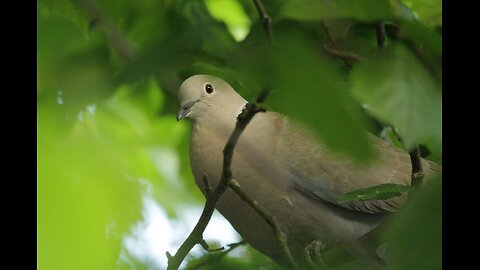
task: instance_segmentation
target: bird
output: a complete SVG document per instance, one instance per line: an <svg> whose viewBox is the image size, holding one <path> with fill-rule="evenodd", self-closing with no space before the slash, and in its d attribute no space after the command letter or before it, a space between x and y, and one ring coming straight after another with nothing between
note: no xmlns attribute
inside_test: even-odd
<svg viewBox="0 0 480 270"><path fill-rule="evenodd" d="M294 258L299 261L304 257L305 248L315 241L319 241L324 249L359 238L383 223L390 214L395 212L409 199L407 194L383 200L337 202L337 196L353 191L385 183L411 186L412 165L409 154L384 140L368 133L368 137L375 151L377 158L366 166L359 165L347 156L330 150L312 130L296 120L277 112L267 111L256 114L242 133L234 149L231 166L232 176L250 197L276 218L280 228L285 234L288 241L288 246ZM216 185L221 177L223 161L223 149L233 130L238 116L248 102L225 81L212 75L201 74L191 76L181 84L178 94L180 105L176 120L189 119L192 124L189 144L189 156L192 172L197 185L202 192L206 194L205 175L212 186ZM286 263L276 243L275 236L267 222L236 194L228 188L217 203L216 208L249 244L281 265ZM438 164L422 158L422 164L425 176L430 176L438 171Z"/></svg>

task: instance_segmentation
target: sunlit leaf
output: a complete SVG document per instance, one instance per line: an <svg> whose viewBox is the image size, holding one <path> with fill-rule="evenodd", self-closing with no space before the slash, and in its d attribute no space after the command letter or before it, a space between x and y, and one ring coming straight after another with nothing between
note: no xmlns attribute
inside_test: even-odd
<svg viewBox="0 0 480 270"><path fill-rule="evenodd" d="M107 146L98 141L87 137L75 138L63 138L48 124L50 111L42 105L39 110L38 155L38 222L37 226L38 236L38 269L111 269L115 268L121 244L121 237L137 217L140 205L140 190L138 184L130 179L119 164L118 158L111 155Z"/></svg>
<svg viewBox="0 0 480 270"><path fill-rule="evenodd" d="M174 148L185 134L186 129L184 125L178 125L174 118L153 118L142 107L149 107L153 113L161 107L161 91L151 81L142 88L121 87L114 96L105 102L96 105L92 105L81 111L72 132L59 134L56 126L51 123L52 115L59 112L43 99L39 108L39 174L38 178L39 194L38 202L39 206L39 269L114 269L118 259L123 235L138 217L139 212L141 189L140 179L151 182L154 189L153 194L160 198L165 209L171 213L173 208L179 205L175 198L184 191L185 187L180 180L178 158ZM182 198L182 203L191 202L193 198L186 193ZM141 98L143 92L146 99ZM152 97L157 101L150 101Z"/></svg>
<svg viewBox="0 0 480 270"><path fill-rule="evenodd" d="M224 22L227 26L230 32L234 37L238 41L242 41L248 33L250 25L250 20L243 9L240 3L236 0L205 0L205 3L211 15L216 19Z"/></svg>

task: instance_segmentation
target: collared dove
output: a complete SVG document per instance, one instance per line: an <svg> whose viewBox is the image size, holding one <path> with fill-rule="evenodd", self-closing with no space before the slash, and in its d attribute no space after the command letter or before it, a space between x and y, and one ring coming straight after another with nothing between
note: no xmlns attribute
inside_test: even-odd
<svg viewBox="0 0 480 270"><path fill-rule="evenodd" d="M407 153L372 135L369 136L377 154L377 159L367 167L361 167L346 157L332 152L307 128L289 118L278 113L268 111L256 114L241 135L234 151L231 168L233 177L248 194L278 220L281 230L286 234L291 252L298 260L303 254L304 248L314 241L319 241L328 247L338 243L358 238L382 223L388 213L393 212L406 201L406 194L385 200L361 201L342 203L336 201L336 196L352 191L384 183L392 183L410 185L412 172L410 158ZM193 122L190 140L190 162L195 180L199 188L205 193L205 185L202 179L205 174L211 185L215 186L221 177L223 158L222 151L235 126L237 117L247 102L226 82L216 77L205 75L194 75L183 82L179 91L181 107L176 120L187 118ZM282 260L271 228L257 213L231 190L227 190L218 202L216 207L244 239L255 248L281 264ZM436 166L433 162L422 160L424 172L427 176L433 173Z"/></svg>

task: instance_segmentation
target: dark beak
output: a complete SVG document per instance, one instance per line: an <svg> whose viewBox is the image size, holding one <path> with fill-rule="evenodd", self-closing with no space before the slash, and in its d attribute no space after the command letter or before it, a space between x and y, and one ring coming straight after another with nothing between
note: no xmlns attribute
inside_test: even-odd
<svg viewBox="0 0 480 270"><path fill-rule="evenodd" d="M183 104L180 109L177 115L177 121L179 121L187 116L187 114L188 114L195 103L199 101L197 100L195 101L193 101Z"/></svg>

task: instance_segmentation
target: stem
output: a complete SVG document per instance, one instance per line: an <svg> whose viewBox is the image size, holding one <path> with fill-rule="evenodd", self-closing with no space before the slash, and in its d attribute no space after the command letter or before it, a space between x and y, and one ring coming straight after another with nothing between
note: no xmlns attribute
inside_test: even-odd
<svg viewBox="0 0 480 270"><path fill-rule="evenodd" d="M414 149L409 153L410 155L412 167L412 180L411 182L412 186L420 186L423 180L424 176L423 170L421 162L421 157L419 147L418 145L415 145Z"/></svg>
<svg viewBox="0 0 480 270"><path fill-rule="evenodd" d="M324 45L323 47L326 52L334 56L339 57L342 59L347 67L350 68L352 67L352 63L350 61L351 58L345 56L344 52L342 52L340 48L335 41L332 36L329 29L324 21L322 21L321 24L324 30L328 40L334 48L334 49L327 47L329 46Z"/></svg>
<svg viewBox="0 0 480 270"><path fill-rule="evenodd" d="M422 169L420 150L418 144L415 144L414 149L409 152L412 167L411 184L413 186L420 186L424 177L423 168ZM395 135L402 144L404 142L403 141L399 134L396 131L392 126L392 130Z"/></svg>
<svg viewBox="0 0 480 270"><path fill-rule="evenodd" d="M328 47L327 45L324 45L323 48L327 53L333 56L342 58L344 60L349 59L359 62L364 60L365 59L361 56L351 52L346 51L342 51ZM351 67L351 65L348 61L348 65L350 65Z"/></svg>
<svg viewBox="0 0 480 270"><path fill-rule="evenodd" d="M386 46L386 40L385 23L383 22L379 22L375 24L375 25L377 40L377 45L379 49L384 49Z"/></svg>
<svg viewBox="0 0 480 270"><path fill-rule="evenodd" d="M270 43L273 43L273 32L271 24L271 19L267 12L266 11L261 0L253 0L254 3L261 19L262 19L262 23L265 30Z"/></svg>

